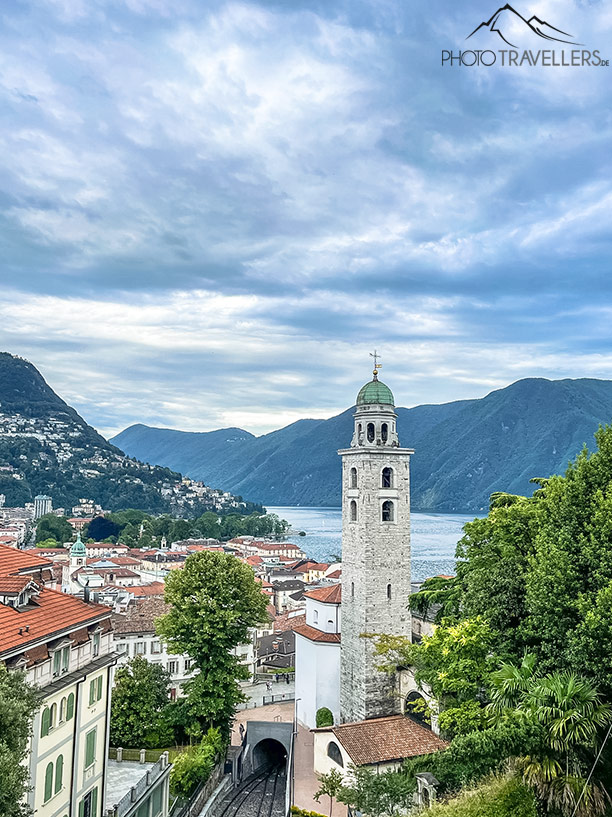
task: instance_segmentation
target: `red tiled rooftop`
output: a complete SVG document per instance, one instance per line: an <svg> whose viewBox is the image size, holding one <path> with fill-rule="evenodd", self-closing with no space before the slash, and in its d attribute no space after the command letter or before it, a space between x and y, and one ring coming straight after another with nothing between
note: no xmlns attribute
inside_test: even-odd
<svg viewBox="0 0 612 817"><path fill-rule="evenodd" d="M39 555L33 550L19 550L15 548L4 545L0 545L0 576L5 576L14 575L22 573L31 573L38 568L49 568L53 565L49 560Z"/></svg>
<svg viewBox="0 0 612 817"><path fill-rule="evenodd" d="M32 580L32 578L28 576L10 576L6 577L0 576L0 595L17 595L29 585Z"/></svg>
<svg viewBox="0 0 612 817"><path fill-rule="evenodd" d="M311 641L326 643L340 643L341 639L340 633L331 633L323 632L305 623L296 626L292 626L288 628L293 630L297 634L301 635Z"/></svg>
<svg viewBox="0 0 612 817"><path fill-rule="evenodd" d="M447 748L448 743L437 736L430 730L407 717L399 715L338 725L330 728L335 736L357 766L386 762L430 754Z"/></svg>
<svg viewBox="0 0 612 817"><path fill-rule="evenodd" d="M137 597L154 596L163 596L165 587L164 582L154 582L149 585L133 586L126 589L130 592L129 593Z"/></svg>
<svg viewBox="0 0 612 817"><path fill-rule="evenodd" d="M73 596L43 587L36 600L37 603L18 611L8 606L0 605L0 655L17 647L24 646L44 638L50 638L55 634L100 618L106 614L110 615L110 608L100 605L87 603ZM29 626L28 633L24 631ZM22 630L21 636L18 629Z"/></svg>
<svg viewBox="0 0 612 817"><path fill-rule="evenodd" d="M340 579L342 574L342 569L338 569L326 575L327 580L328 579Z"/></svg>
<svg viewBox="0 0 612 817"><path fill-rule="evenodd" d="M305 597L316 600L320 602L334 604L341 604L341 584L337 583L326 587L322 587L305 593Z"/></svg>

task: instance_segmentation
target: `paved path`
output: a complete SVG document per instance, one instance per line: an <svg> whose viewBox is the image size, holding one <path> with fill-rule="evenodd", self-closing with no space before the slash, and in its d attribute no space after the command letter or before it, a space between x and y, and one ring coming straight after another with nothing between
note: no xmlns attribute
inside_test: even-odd
<svg viewBox="0 0 612 817"><path fill-rule="evenodd" d="M249 700L244 704L245 708L259 707L263 705L263 698L272 695L276 696L281 695L285 695L289 699L293 698L295 693L295 688L293 680L288 685L285 680L277 682L272 681L272 690L269 692L264 681L257 684L251 684L241 685L242 690Z"/></svg>

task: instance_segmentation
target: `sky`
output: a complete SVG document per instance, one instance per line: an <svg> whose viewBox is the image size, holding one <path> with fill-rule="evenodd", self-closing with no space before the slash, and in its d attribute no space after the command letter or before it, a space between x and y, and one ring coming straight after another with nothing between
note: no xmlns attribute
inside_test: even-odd
<svg viewBox="0 0 612 817"><path fill-rule="evenodd" d="M134 423L202 431L235 425L261 434L301 418L332 416L353 404L358 388L371 377L370 351L380 350L384 378L403 407L477 397L525 377L612 377L612 171L612 67L442 66L441 51L467 49L466 36L498 8L491 0L265 0L253 3L205 0L2 0L0 18L0 349L28 358L60 395L108 437ZM612 4L597 0L517 0L513 7L527 19L534 13L612 61Z"/></svg>

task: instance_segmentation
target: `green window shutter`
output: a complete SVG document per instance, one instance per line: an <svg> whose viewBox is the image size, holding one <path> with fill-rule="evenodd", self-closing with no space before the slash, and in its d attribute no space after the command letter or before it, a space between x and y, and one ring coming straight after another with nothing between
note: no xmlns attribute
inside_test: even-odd
<svg viewBox="0 0 612 817"><path fill-rule="evenodd" d="M79 806L79 817L84 817L84 798L80 801Z"/></svg>
<svg viewBox="0 0 612 817"><path fill-rule="evenodd" d="M97 679L97 693L96 698L98 701L102 699L103 678L101 674Z"/></svg>
<svg viewBox="0 0 612 817"><path fill-rule="evenodd" d="M95 701L95 681L91 679L89 687L89 704L91 707Z"/></svg>
<svg viewBox="0 0 612 817"><path fill-rule="evenodd" d="M75 698L74 693L70 693L67 700L66 720L70 720L74 714L74 708Z"/></svg>
<svg viewBox="0 0 612 817"><path fill-rule="evenodd" d="M46 768L45 774L44 795L44 802L46 802L51 798L53 791L53 763L49 762Z"/></svg>
<svg viewBox="0 0 612 817"><path fill-rule="evenodd" d="M91 817L97 817L98 792L98 787L93 788L91 803L92 804L91 809Z"/></svg>
<svg viewBox="0 0 612 817"><path fill-rule="evenodd" d="M41 719L41 737L44 737L49 734L50 718L50 711L48 707L45 707L42 714Z"/></svg>
<svg viewBox="0 0 612 817"><path fill-rule="evenodd" d="M61 660L61 653L58 649L53 656L53 676L55 677L60 674Z"/></svg>
<svg viewBox="0 0 612 817"><path fill-rule="evenodd" d="M70 647L65 647L62 651L62 672L67 672L69 668Z"/></svg>
<svg viewBox="0 0 612 817"><path fill-rule="evenodd" d="M86 768L92 765L95 760L96 734L97 730L96 728L86 734L86 747L85 766Z"/></svg>
<svg viewBox="0 0 612 817"><path fill-rule="evenodd" d="M64 762L63 755L60 754L57 759L56 763L55 774L55 793L59 792L62 787L63 783L63 764Z"/></svg>

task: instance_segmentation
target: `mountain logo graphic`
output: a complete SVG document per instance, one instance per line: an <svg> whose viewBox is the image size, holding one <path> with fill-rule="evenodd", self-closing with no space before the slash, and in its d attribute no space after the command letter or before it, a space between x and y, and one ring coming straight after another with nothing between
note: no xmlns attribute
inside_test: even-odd
<svg viewBox="0 0 612 817"><path fill-rule="evenodd" d="M518 47L517 42L523 44L525 39L533 41L537 37L548 41L566 43L574 45L582 45L575 41L572 35L553 26L534 15L527 20L510 5L506 4L495 12L489 20L478 25L466 39L470 39L479 32L489 32L497 34L506 44L514 48Z"/></svg>

